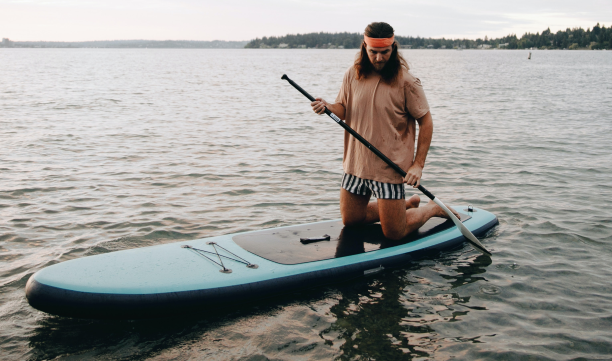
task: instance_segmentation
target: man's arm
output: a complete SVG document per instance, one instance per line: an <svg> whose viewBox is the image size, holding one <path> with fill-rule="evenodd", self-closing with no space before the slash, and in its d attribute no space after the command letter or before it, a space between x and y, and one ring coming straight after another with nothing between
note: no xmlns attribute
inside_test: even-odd
<svg viewBox="0 0 612 361"><path fill-rule="evenodd" d="M345 120L345 109L342 104L334 103L330 104L321 98L315 98L315 101L311 103L314 112L320 115L324 114L325 106L333 113L342 120Z"/></svg>
<svg viewBox="0 0 612 361"><path fill-rule="evenodd" d="M423 117L417 120L419 127L419 132L417 149L414 161L411 167L408 169L407 174L404 180L407 184L411 185L415 188L419 186L422 173L432 138L433 132L433 120L429 111Z"/></svg>

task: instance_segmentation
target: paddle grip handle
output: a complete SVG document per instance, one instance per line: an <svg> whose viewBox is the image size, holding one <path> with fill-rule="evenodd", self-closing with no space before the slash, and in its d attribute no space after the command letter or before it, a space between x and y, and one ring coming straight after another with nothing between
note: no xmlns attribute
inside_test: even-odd
<svg viewBox="0 0 612 361"><path fill-rule="evenodd" d="M307 98L312 102L313 101L315 101L315 98L313 97L306 91L293 81L285 74L282 75L281 79L286 80L295 88L300 92Z"/></svg>
<svg viewBox="0 0 612 361"><path fill-rule="evenodd" d="M374 153L404 178L407 173L400 167L386 156L349 126L328 109L326 107L325 113L333 119L337 123ZM307 98L312 101L315 101L315 98L293 81L285 74L281 78L282 80L286 80L295 88ZM421 185L419 185L418 189L429 198L432 200L436 197Z"/></svg>
<svg viewBox="0 0 612 361"><path fill-rule="evenodd" d="M316 99L292 80L285 74L281 77L282 80L286 80L296 89L312 102L316 100ZM327 107L325 109L325 113L337 122L337 120L331 115L333 114Z"/></svg>

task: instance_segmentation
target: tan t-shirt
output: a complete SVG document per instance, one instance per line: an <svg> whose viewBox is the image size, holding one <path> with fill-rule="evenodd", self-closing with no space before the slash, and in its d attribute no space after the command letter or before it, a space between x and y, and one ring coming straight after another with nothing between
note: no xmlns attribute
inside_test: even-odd
<svg viewBox="0 0 612 361"><path fill-rule="evenodd" d="M359 80L355 79L355 70L352 66L345 74L342 86L335 102L341 104L345 107L345 122L389 158L403 169L408 170L414 158L416 125L415 120L424 116L430 109L419 79L415 77L407 71L403 71L398 81L391 85L384 82L378 74L373 73ZM344 172L362 178L381 182L399 184L403 182L402 177L350 134L345 131L344 144L344 157L343 164Z"/></svg>

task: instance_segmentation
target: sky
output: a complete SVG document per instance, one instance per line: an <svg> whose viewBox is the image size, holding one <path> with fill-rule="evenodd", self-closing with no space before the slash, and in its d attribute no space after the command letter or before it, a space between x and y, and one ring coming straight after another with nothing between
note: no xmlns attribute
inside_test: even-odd
<svg viewBox="0 0 612 361"><path fill-rule="evenodd" d="M250 40L257 37L316 32L361 32L369 22L384 21L394 26L396 35L441 38L494 38L514 33L520 36L526 32L540 32L549 27L553 32L575 27L589 28L599 23L608 27L612 25L612 0L516 0L508 1L474 0L416 0L412 1L378 0L310 0L216 0L39 0L0 0L0 37L18 41L67 41L140 39L159 40Z"/></svg>

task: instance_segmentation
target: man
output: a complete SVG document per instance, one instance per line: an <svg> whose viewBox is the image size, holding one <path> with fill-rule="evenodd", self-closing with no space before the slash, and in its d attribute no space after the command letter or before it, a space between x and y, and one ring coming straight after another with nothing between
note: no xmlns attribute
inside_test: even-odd
<svg viewBox="0 0 612 361"><path fill-rule="evenodd" d="M408 65L399 52L392 27L388 23L376 22L368 25L365 30L363 43L353 66L345 73L342 86L334 104L318 98L311 104L315 113L323 114L326 107L345 122L408 173L404 179L350 134L345 132L342 188L340 196L340 207L343 223L347 225L369 224L380 221L384 235L388 238L398 240L417 229L433 216L447 217L446 213L432 201L420 208L420 196L414 195L406 201L404 183L418 187L433 133L433 122L420 81L408 72ZM419 123L418 149L414 153L416 128L415 121ZM379 201L369 202L372 193Z"/></svg>

